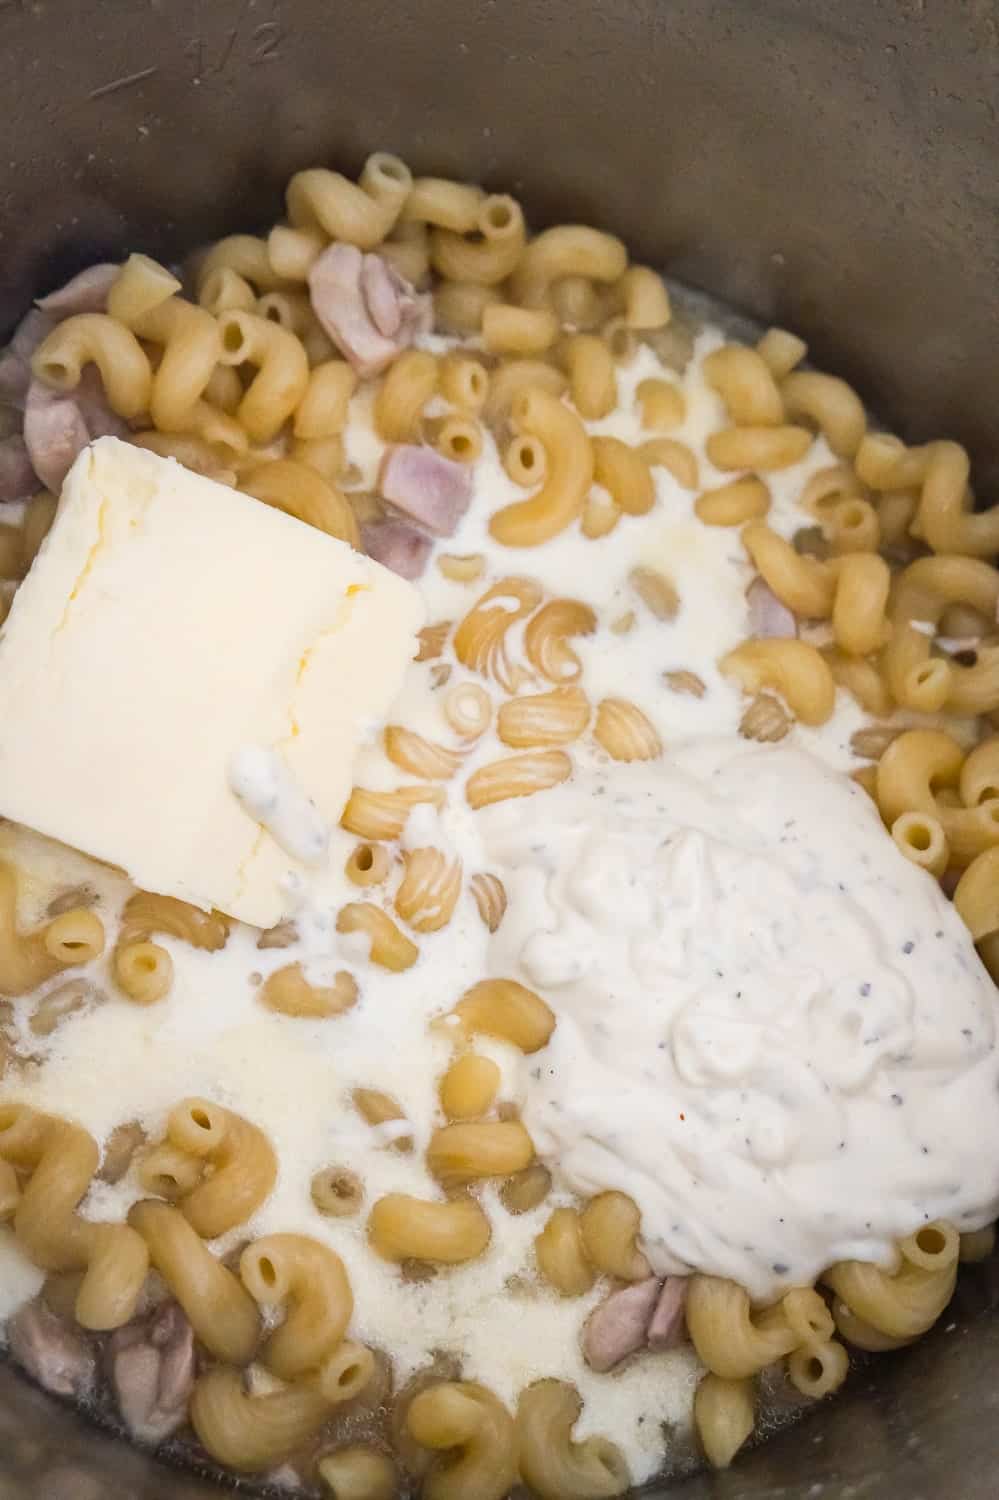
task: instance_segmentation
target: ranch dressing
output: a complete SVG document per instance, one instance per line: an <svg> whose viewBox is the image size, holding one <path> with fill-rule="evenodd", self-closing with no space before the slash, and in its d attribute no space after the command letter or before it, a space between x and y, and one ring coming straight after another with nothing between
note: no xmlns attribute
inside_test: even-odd
<svg viewBox="0 0 999 1500"><path fill-rule="evenodd" d="M601 766L540 798L527 818L512 804L482 814L487 850L511 897L507 917L493 941L491 964L543 993L559 1015L548 1049L528 1061L523 1096L525 1125L561 1183L584 1196L612 1187L630 1193L642 1211L642 1242L657 1273L703 1271L736 1280L761 1301L813 1280L833 1262L851 1258L892 1265L895 1241L938 1216L970 1230L999 1213L999 1157L982 1144L999 1142L999 1056L995 1043L995 992L963 924L935 881L904 859L887 836L866 793L801 750L720 740L688 743L657 764Z"/></svg>

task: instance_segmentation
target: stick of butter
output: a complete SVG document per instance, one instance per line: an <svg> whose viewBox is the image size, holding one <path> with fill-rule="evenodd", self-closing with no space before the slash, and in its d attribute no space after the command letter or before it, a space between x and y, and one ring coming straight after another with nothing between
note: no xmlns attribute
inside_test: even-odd
<svg viewBox="0 0 999 1500"><path fill-rule="evenodd" d="M249 746L281 768L274 785L290 784L331 825L338 821L350 792L354 759L362 736L384 717L400 685L425 613L415 588L349 546L255 500L113 438L103 438L81 454L66 480L56 520L0 631L0 814L127 871L136 884L267 928L282 919L288 907L289 874L308 871L232 790L232 769Z"/></svg>

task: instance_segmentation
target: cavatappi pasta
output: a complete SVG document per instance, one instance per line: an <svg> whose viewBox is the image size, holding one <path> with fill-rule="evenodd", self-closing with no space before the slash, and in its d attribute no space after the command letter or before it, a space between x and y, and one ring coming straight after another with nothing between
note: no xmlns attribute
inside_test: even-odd
<svg viewBox="0 0 999 1500"><path fill-rule="evenodd" d="M169 1298L197 1351L177 1412L210 1458L240 1474L280 1474L345 1500L389 1500L413 1483L430 1500L500 1500L519 1484L544 1500L621 1495L672 1455L638 1431L651 1412L695 1437L711 1465L731 1464L766 1409L761 1371L779 1364L801 1397L819 1401L847 1379L850 1349L895 1349L928 1331L949 1303L959 1264L991 1255L995 1233L980 1210L913 1212L862 1257L839 1250L796 1281L792 1249L763 1288L739 1273L752 1257L674 1254L637 1173L605 1139L592 1181L566 1160L589 1126L570 1072L594 1036L596 1093L615 1091L613 1019L669 990L684 954L655 947L664 909L644 903L657 870L683 913L715 900L717 933L746 922L734 893L759 885L757 865L722 897L695 818L635 859L623 787L665 785L689 741L718 734L747 754L810 754L852 774L886 861L895 860L955 927L999 979L999 511L974 509L967 454L942 438L913 448L872 429L861 397L842 379L807 367L803 341L774 328L752 348L676 321L663 281L607 232L568 223L531 235L518 201L471 184L412 175L402 159L376 152L355 180L319 166L296 173L270 232L220 239L180 274L135 254L116 272L103 309L51 320L31 356L29 407L58 400L92 433L93 420L358 549L395 524L432 550L420 579L428 622L392 720L373 729L341 816L328 881L259 941L223 915L132 886L108 868L39 898L57 856L0 827L0 1314L7 1255L36 1268L46 1310L102 1347ZM925 928L902 945L886 989L853 972L809 1001L810 1059L840 1101L887 1073L921 1038L891 997ZM683 1086L712 1101L759 1063L693 995L662 1030ZM667 1300L682 1281L676 1348L649 1322L619 1357L607 1436L592 1435L609 1375L576 1354L594 1311L621 1294ZM434 510L409 516L382 497L382 463L392 447L416 447L472 477L469 515L445 535ZM4 611L54 522L58 481L27 417L23 435L39 488L0 531ZM750 1172L794 1160L798 1122L777 1109L742 1126ZM599 859L587 843L597 792L556 850L547 810L596 787L611 811ZM660 1103L653 1132L661 1157L725 1153L723 1135L691 1148L695 1120ZM346 313L322 300L320 265L333 244L358 256L357 292ZM620 956L610 980L588 946L597 929ZM822 1135L822 1107L801 1088L796 1107ZM395 1381L394 1451L380 1418ZM527 837L533 885L508 849ZM511 1353L535 1315L537 1351ZM357 330L386 356L367 364ZM688 766L690 802L708 796Z"/></svg>

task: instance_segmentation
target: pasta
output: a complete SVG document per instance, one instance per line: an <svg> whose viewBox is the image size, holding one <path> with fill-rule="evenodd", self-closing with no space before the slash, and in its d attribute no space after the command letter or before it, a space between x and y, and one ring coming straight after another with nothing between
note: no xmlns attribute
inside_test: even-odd
<svg viewBox="0 0 999 1500"><path fill-rule="evenodd" d="M752 1433L755 1426L755 1396L751 1380L745 1379L727 1379L709 1372L699 1383L695 1393L694 1414L697 1433L708 1461L714 1468L727 1468L737 1453Z"/></svg>
<svg viewBox="0 0 999 1500"><path fill-rule="evenodd" d="M785 419L785 405L775 380L766 362L757 351L740 345L727 345L708 354L702 362L702 369L706 380L720 395L733 422L742 427L778 427Z"/></svg>
<svg viewBox="0 0 999 1500"><path fill-rule="evenodd" d="M431 354L410 349L393 362L379 386L374 405L374 422L379 435L389 443L405 443L419 439L423 410L436 391L438 379L437 361Z"/></svg>
<svg viewBox="0 0 999 1500"><path fill-rule="evenodd" d="M353 1297L342 1261L331 1249L315 1240L300 1234L275 1234L254 1241L242 1253L238 1266L241 1280L256 1302L263 1307L287 1305L284 1321L269 1335L257 1357L280 1379L292 1381L319 1366L342 1341L353 1311Z"/></svg>
<svg viewBox="0 0 999 1500"><path fill-rule="evenodd" d="M476 1258L488 1245L491 1233L488 1219L476 1200L469 1198L456 1198L449 1201L425 1201L397 1193L385 1196L374 1205L368 1220L368 1234L373 1247L385 1260L402 1261L412 1258L446 1264L459 1264Z"/></svg>
<svg viewBox="0 0 999 1500"><path fill-rule="evenodd" d="M679 485L689 489L696 489L699 482L697 461L690 448L683 443L671 438L657 437L641 443L638 451L651 467L665 467Z"/></svg>
<svg viewBox="0 0 999 1500"><path fill-rule="evenodd" d="M687 1327L698 1355L709 1371L728 1380L740 1380L755 1374L766 1365L790 1353L797 1343L797 1336L788 1323L781 1304L752 1316L746 1291L729 1280L696 1274L689 1281L686 1305Z"/></svg>
<svg viewBox="0 0 999 1500"><path fill-rule="evenodd" d="M451 859L439 849L425 847L407 851L403 857L404 874L395 896L395 908L400 917L418 932L434 932L447 925L453 915L462 887L462 865L460 859Z"/></svg>
<svg viewBox="0 0 999 1500"><path fill-rule="evenodd" d="M560 362L568 375L570 397L580 415L588 420L597 420L608 415L617 404L617 380L613 357L604 340L591 334L580 333L566 339L558 351Z"/></svg>
<svg viewBox="0 0 999 1500"><path fill-rule="evenodd" d="M672 315L668 292L661 276L649 267L631 265L612 289L612 297L620 304L626 325L637 330L659 329L669 323Z"/></svg>
<svg viewBox="0 0 999 1500"><path fill-rule="evenodd" d="M488 394L483 414L487 423L495 429L500 429L510 418L512 406L517 396L528 390L537 389L557 398L565 393L568 383L564 374L552 364L536 359L520 359L504 361L491 375Z"/></svg>
<svg viewBox="0 0 999 1500"><path fill-rule="evenodd" d="M400 972L411 967L418 957L418 949L403 933L382 909L370 902L354 902L342 907L337 918L337 931L344 934L359 933L370 939L370 962L395 972Z"/></svg>
<svg viewBox="0 0 999 1500"><path fill-rule="evenodd" d="M399 725L388 725L383 736L386 756L396 765L411 774L430 780L446 780L453 776L462 764L462 752L429 741L420 735Z"/></svg>
<svg viewBox="0 0 999 1500"><path fill-rule="evenodd" d="M797 371L786 376L781 383L780 393L787 416L794 418L804 417L814 422L838 457L853 459L866 432L867 422L863 404L849 385L839 378L814 371Z"/></svg>
<svg viewBox="0 0 999 1500"><path fill-rule="evenodd" d="M584 731L590 718L590 707L584 693L574 685L556 688L546 693L515 697L501 705L497 721L497 733L503 742L513 748L524 748L565 744L577 739Z"/></svg>
<svg viewBox="0 0 999 1500"><path fill-rule="evenodd" d="M456 1450L446 1465L433 1467L423 1482L422 1493L431 1500L502 1500L517 1479L516 1449L513 1418L499 1400L484 1387L470 1382L436 1384L417 1393L408 1406L405 1419L411 1436L422 1446L436 1450Z"/></svg>
<svg viewBox="0 0 999 1500"><path fill-rule="evenodd" d="M827 662L815 647L805 642L787 639L749 641L729 652L719 663L723 672L737 680L745 691L754 693L765 687L773 687L787 703L792 712L806 724L822 724L832 715L835 699L835 685Z"/></svg>
<svg viewBox="0 0 999 1500"><path fill-rule="evenodd" d="M27 1106L0 1104L0 1161L30 1173L13 1204L13 1233L33 1263L49 1271L80 1271L84 1273L75 1297L74 1316L83 1327L97 1331L119 1328L132 1317L147 1273L149 1260L143 1241L126 1225L91 1221L76 1212L97 1170L99 1154L95 1140L80 1127L43 1115ZM10 1172L5 1174L10 1205Z"/></svg>
<svg viewBox="0 0 999 1500"><path fill-rule="evenodd" d="M547 1043L555 1024L554 1015L546 1003L532 991L515 981L506 979L493 979L480 982L464 993L452 1012L468 1035L485 1034L511 1043L525 1053L537 1051Z"/></svg>
<svg viewBox="0 0 999 1500"><path fill-rule="evenodd" d="M577 681L583 670L578 654L567 643L572 636L588 636L595 631L597 622L595 613L590 606L572 599L558 599L545 604L525 626L524 648L531 665L551 682L563 685Z"/></svg>
<svg viewBox="0 0 999 1500"><path fill-rule="evenodd" d="M769 509L771 501L770 493L763 481L753 476L745 476L701 494L695 503L695 512L700 520L708 525L721 526L734 526L762 518Z"/></svg>
<svg viewBox="0 0 999 1500"><path fill-rule="evenodd" d="M400 215L412 184L410 171L398 157L380 152L369 155L356 185L340 174L320 168L305 170L294 175L289 183L286 198L289 221L295 229L320 230L331 239L354 245L363 250L372 250L385 238Z"/></svg>
<svg viewBox="0 0 999 1500"><path fill-rule="evenodd" d="M320 1169L313 1177L310 1186L310 1193L314 1205L323 1216L340 1217L349 1217L359 1212L364 1196L363 1184L357 1174L345 1168Z"/></svg>
<svg viewBox="0 0 999 1500"><path fill-rule="evenodd" d="M599 282L618 282L627 270L627 252L621 241L610 235L583 226L563 225L545 231L534 238L519 259L511 281L512 299L526 306L543 305L553 282L572 276Z"/></svg>
<svg viewBox="0 0 999 1500"><path fill-rule="evenodd" d="M516 1120L449 1124L434 1131L427 1149L427 1163L430 1170L447 1186L460 1185L485 1177L508 1176L525 1168L532 1162L534 1155L533 1145L525 1127Z"/></svg>
<svg viewBox="0 0 999 1500"><path fill-rule="evenodd" d="M473 415L478 414L484 406L489 392L489 374L485 366L478 360L462 354L452 353L440 360L438 367L438 390L441 397L460 411Z"/></svg>
<svg viewBox="0 0 999 1500"><path fill-rule="evenodd" d="M964 870L954 892L954 905L976 943L999 928L999 847L992 846L979 853ZM926 866L935 874L942 873L942 869L934 869L931 864ZM893 827L893 834L898 825L899 819ZM910 819L918 815L909 814Z"/></svg>
<svg viewBox="0 0 999 1500"><path fill-rule="evenodd" d="M999 648L982 647L973 666L931 656L932 637L916 627L914 621L935 632L946 609L955 604L967 605L992 619L999 603L999 574L988 564L962 555L918 558L895 579L890 616L892 633L883 655L883 667L888 688L900 705L933 713L944 708L955 714L989 712L999 705Z"/></svg>
<svg viewBox="0 0 999 1500"><path fill-rule="evenodd" d="M109 312L137 336L162 346L162 356L153 377L148 409L155 427L164 432L183 431L190 427L193 410L200 401L219 362L222 350L220 326L210 312L177 296L178 285L165 269L143 256L132 256L121 271L108 299ZM144 285L133 290L129 284L133 277ZM172 294L163 295L172 282Z"/></svg>
<svg viewBox="0 0 999 1500"><path fill-rule="evenodd" d="M413 181L402 211L402 221L426 223L461 234L471 233L477 228L478 217L485 195L480 187L435 177L422 177Z"/></svg>
<svg viewBox="0 0 999 1500"><path fill-rule="evenodd" d="M651 510L655 500L655 492L650 469L641 452L612 437L598 436L591 440L595 482L605 487L620 510L629 515L642 515Z"/></svg>
<svg viewBox="0 0 999 1500"><path fill-rule="evenodd" d="M591 1289L596 1279L596 1272L588 1257L583 1237L580 1216L575 1209L564 1207L554 1210L542 1231L535 1240L535 1254L539 1272L562 1296L573 1297L583 1295Z"/></svg>
<svg viewBox="0 0 999 1500"><path fill-rule="evenodd" d="M506 638L511 627L536 609L542 598L541 587L532 580L513 577L503 579L487 591L459 624L454 634L453 649L458 661L480 675L492 678L509 693L516 688L515 669L510 659Z"/></svg>
<svg viewBox="0 0 999 1500"><path fill-rule="evenodd" d="M565 781L571 773L572 766L568 756L561 750L549 749L509 756L481 767L470 776L465 787L466 800L472 808L479 809L508 799L533 795Z"/></svg>
<svg viewBox="0 0 999 1500"><path fill-rule="evenodd" d="M445 700L443 711L448 722L457 735L465 739L476 739L488 728L492 715L492 703L484 688L475 683L461 683L450 690Z"/></svg>
<svg viewBox="0 0 999 1500"><path fill-rule="evenodd" d="M329 360L315 366L310 372L307 385L294 413L293 427L296 438L308 440L326 438L340 434L346 424L350 400L358 380L351 366L342 360Z"/></svg>
<svg viewBox="0 0 999 1500"><path fill-rule="evenodd" d="M439 807L443 799L438 788L418 785L398 788L391 792L376 792L354 787L341 818L341 827L367 840L382 840L399 839L412 809L421 803L430 803Z"/></svg>
<svg viewBox="0 0 999 1500"><path fill-rule="evenodd" d="M580 1216L580 1226L584 1245L589 1258L598 1269L626 1281L640 1280L651 1274L648 1262L636 1245L640 1222L640 1213L634 1202L625 1194L613 1190L598 1194L587 1203Z"/></svg>
<svg viewBox="0 0 999 1500"><path fill-rule="evenodd" d="M507 900L505 889L501 880L496 876L489 873L480 872L472 876L470 883L470 889L483 923L491 933L496 931L501 923L506 910Z"/></svg>
<svg viewBox="0 0 999 1500"><path fill-rule="evenodd" d="M352 1007L358 999L358 988L353 976L346 971L339 971L330 985L314 985L307 980L300 964L296 963L274 970L261 987L260 1000L268 1009L290 1016L314 1018L339 1015Z"/></svg>
<svg viewBox="0 0 999 1500"><path fill-rule="evenodd" d="M776 379L780 380L787 376L807 355L807 345L797 336L785 330L777 328L770 328L757 343L756 349Z"/></svg>
<svg viewBox="0 0 999 1500"><path fill-rule="evenodd" d="M459 336L474 335L480 333L484 308L502 301L501 294L491 286L470 282L443 281L434 290L433 297L436 326L444 332Z"/></svg>
<svg viewBox="0 0 999 1500"><path fill-rule="evenodd" d="M323 1393L303 1384L255 1395L245 1393L239 1370L218 1365L198 1377L190 1401L190 1419L199 1439L212 1456L238 1472L257 1473L271 1468L307 1443L320 1429L330 1413L330 1403Z"/></svg>
<svg viewBox="0 0 999 1500"><path fill-rule="evenodd" d="M535 1162L530 1166L511 1176L504 1182L500 1190L500 1198L508 1213L516 1215L530 1212L542 1202L550 1190L552 1181L550 1171L539 1163Z"/></svg>
<svg viewBox="0 0 999 1500"><path fill-rule="evenodd" d="M254 443L271 442L308 392L310 376L308 360L304 348L296 336L272 321L249 312L231 310L223 313L218 322L221 339L220 363L235 367L248 363L257 367L257 373L243 396L236 416Z"/></svg>
<svg viewBox="0 0 999 1500"><path fill-rule="evenodd" d="M520 1396L516 1417L521 1478L544 1500L608 1500L625 1492L631 1481L624 1459L615 1445L603 1437L592 1436L580 1442L572 1441L572 1430L583 1405L573 1387L555 1380L543 1380L527 1388Z"/></svg>
<svg viewBox="0 0 999 1500"><path fill-rule="evenodd" d="M649 378L640 382L636 389L636 397L639 404L643 426L655 430L670 430L682 424L686 416L686 401L678 387L669 381Z"/></svg>
<svg viewBox="0 0 999 1500"><path fill-rule="evenodd" d="M706 441L707 455L716 467L723 470L751 470L770 472L789 467L802 459L812 443L812 435L807 429L792 425L748 425L729 428L711 434Z"/></svg>
<svg viewBox="0 0 999 1500"><path fill-rule="evenodd" d="M327 239L324 233L315 229L297 228L284 224L276 224L269 233L266 244L267 257L275 275L284 281L293 282L306 281L312 266L326 247Z"/></svg>
<svg viewBox="0 0 999 1500"><path fill-rule="evenodd" d="M404 1111L392 1096L381 1091L367 1088L359 1088L352 1091L352 1102L367 1123L373 1127L390 1126L389 1130L379 1132L385 1143L397 1151L410 1152L413 1146L412 1134L406 1127L407 1123Z"/></svg>
<svg viewBox="0 0 999 1500"><path fill-rule="evenodd" d="M594 457L591 443L578 417L551 394L536 387L529 387L514 397L511 408L511 420L518 431L537 438L543 444L546 456L545 475L541 489L529 499L514 502L493 515L490 521L490 532L496 540L506 546L529 547L539 545L566 528L578 516L594 475Z"/></svg>
<svg viewBox="0 0 999 1500"><path fill-rule="evenodd" d="M393 1462L380 1452L360 1446L348 1446L319 1458L317 1465L318 1471L334 1500L393 1500L398 1491L398 1478Z"/></svg>
<svg viewBox="0 0 999 1500"><path fill-rule="evenodd" d="M901 814L891 825L891 834L897 846L908 859L938 878L945 872L949 861L949 849L945 833L939 820L929 814L914 811ZM969 927L973 926L957 902L957 892L955 892L955 904Z"/></svg>
<svg viewBox="0 0 999 1500"><path fill-rule="evenodd" d="M267 1137L248 1121L203 1099L191 1098L175 1106L167 1120L167 1141L171 1150L194 1158L201 1167L196 1184L179 1198L179 1208L201 1237L212 1239L245 1222L269 1195L277 1178L277 1161ZM156 1179L158 1150L154 1147L145 1157L141 1175L151 1188Z"/></svg>
<svg viewBox="0 0 999 1500"><path fill-rule="evenodd" d="M73 391L79 385L85 365L94 364L98 369L108 402L113 410L127 420L137 418L149 409L153 380L150 364L136 337L125 326L105 314L89 313L72 316L59 323L40 344L31 361L34 374L43 383L59 391Z"/></svg>
<svg viewBox="0 0 999 1500"><path fill-rule="evenodd" d="M491 353L521 356L530 356L543 353L554 344L559 332L559 323L554 313L546 309L530 309L502 303L495 303L483 309L482 334L485 349Z"/></svg>
<svg viewBox="0 0 999 1500"><path fill-rule="evenodd" d="M526 238L526 232L522 210L514 199L505 195L492 195L484 198L477 210L474 229L480 239L467 238L448 229L435 229L431 237L431 264L441 276L454 282L477 284L492 287L505 280L521 260Z"/></svg>
<svg viewBox="0 0 999 1500"><path fill-rule="evenodd" d="M940 824L954 862L963 867L985 849L999 843L999 800L988 799L972 807L951 806L943 801L941 791L957 785L964 756L960 746L952 737L940 730L910 730L901 734L887 747L878 765L876 791L879 808L889 827L906 812L919 812L934 817Z"/></svg>
<svg viewBox="0 0 999 1500"><path fill-rule="evenodd" d="M653 760L662 753L662 743L657 731L645 714L634 704L619 698L605 698L597 707L593 734L600 745L615 761Z"/></svg>
<svg viewBox="0 0 999 1500"><path fill-rule="evenodd" d="M490 1059L469 1052L454 1060L442 1079L439 1092L443 1112L450 1120L469 1120L483 1116L491 1106L499 1089L500 1073L498 1066Z"/></svg>
<svg viewBox="0 0 999 1500"><path fill-rule="evenodd" d="M13 866L0 860L0 993L10 997L26 993L63 970L87 962L100 955L104 946L104 929L99 917L82 907L63 912L29 935L20 934L17 924L17 878Z"/></svg>
<svg viewBox="0 0 999 1500"><path fill-rule="evenodd" d="M481 455L483 447L482 431L477 423L466 417L453 415L434 422L431 426L434 443L438 451L453 462L474 464ZM480 575L484 568L484 560L481 556L468 560L477 563L476 569L466 578L458 581L468 581Z"/></svg>
<svg viewBox="0 0 999 1500"><path fill-rule="evenodd" d="M901 1266L892 1276L876 1266L857 1262L843 1262L826 1272L823 1279L856 1317L878 1333L893 1339L911 1339L925 1332L938 1318L952 1295L955 1284L960 1238L950 1225L930 1223L901 1243Z"/></svg>

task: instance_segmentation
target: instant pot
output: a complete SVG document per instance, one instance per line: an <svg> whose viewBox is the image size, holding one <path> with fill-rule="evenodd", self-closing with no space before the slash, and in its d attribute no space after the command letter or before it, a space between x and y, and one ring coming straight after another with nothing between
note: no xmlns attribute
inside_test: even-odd
<svg viewBox="0 0 999 1500"><path fill-rule="evenodd" d="M287 177L302 165L329 164L353 173L373 147L399 152L416 171L470 178L522 198L534 228L561 221L595 222L625 237L637 257L752 314L803 334L818 364L851 380L886 424L914 442L946 434L972 451L978 496L995 501L999 466L999 2L991 0L421 0L0 0L0 340L35 297L87 263L142 249L167 260L203 241L274 219ZM973 1271L931 1337L858 1370L844 1392L716 1475L698 1475L650 1493L685 1500L996 1500L999 1480L999 1275L994 1262ZM0 1364L0 1496L5 1500L210 1500L220 1489L113 1440Z"/></svg>

